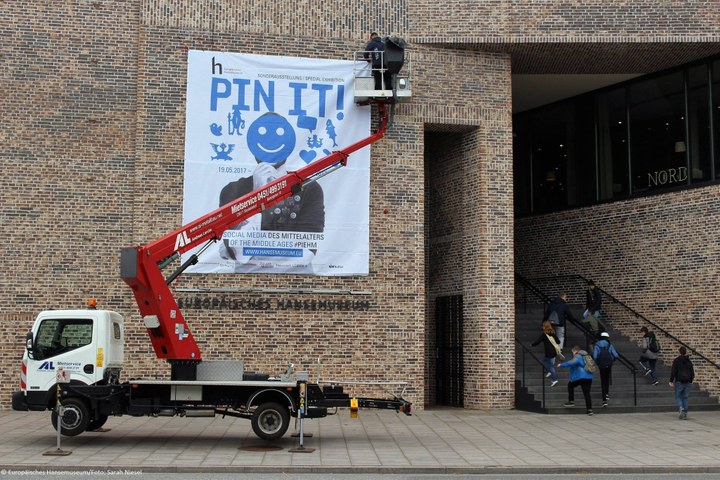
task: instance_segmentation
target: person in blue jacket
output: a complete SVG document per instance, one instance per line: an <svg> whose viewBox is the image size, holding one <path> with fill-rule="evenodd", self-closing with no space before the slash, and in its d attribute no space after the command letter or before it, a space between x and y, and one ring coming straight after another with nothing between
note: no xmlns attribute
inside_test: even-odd
<svg viewBox="0 0 720 480"><path fill-rule="evenodd" d="M602 332L599 339L595 345L593 351L593 358L597 365L600 374L602 394L603 406L607 408L609 396L609 387L611 380L611 374L613 363L620 356L615 348L610 342L608 332Z"/></svg>
<svg viewBox="0 0 720 480"><path fill-rule="evenodd" d="M572 349L573 358L565 362L557 364L558 368L570 368L570 380L568 384L568 402L563 405L566 407L574 407L574 391L575 387L580 386L585 400L587 415L593 415L592 404L590 393L593 378L593 374L585 370L585 361L583 356L589 354L583 350L579 346L575 345Z"/></svg>

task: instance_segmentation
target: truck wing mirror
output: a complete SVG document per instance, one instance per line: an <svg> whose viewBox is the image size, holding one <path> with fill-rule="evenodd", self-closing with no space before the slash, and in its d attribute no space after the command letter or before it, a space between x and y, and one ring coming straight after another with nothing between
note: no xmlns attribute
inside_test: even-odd
<svg viewBox="0 0 720 480"><path fill-rule="evenodd" d="M34 360L33 349L34 340L32 331L27 333L26 338L26 349L28 353L28 357Z"/></svg>

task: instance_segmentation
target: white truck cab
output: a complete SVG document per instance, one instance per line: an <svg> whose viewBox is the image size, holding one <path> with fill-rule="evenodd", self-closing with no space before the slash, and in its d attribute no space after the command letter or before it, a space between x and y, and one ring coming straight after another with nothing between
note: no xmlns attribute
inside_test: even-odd
<svg viewBox="0 0 720 480"><path fill-rule="evenodd" d="M23 357L21 381L21 390L13 394L13 407L25 405L24 410L43 410L48 408L48 403L54 401L53 395L58 368L64 369L71 383L91 385L116 382L123 365L124 350L123 346L124 324L123 317L114 311L90 309L81 310L56 310L44 311L39 314L26 338L26 349Z"/></svg>

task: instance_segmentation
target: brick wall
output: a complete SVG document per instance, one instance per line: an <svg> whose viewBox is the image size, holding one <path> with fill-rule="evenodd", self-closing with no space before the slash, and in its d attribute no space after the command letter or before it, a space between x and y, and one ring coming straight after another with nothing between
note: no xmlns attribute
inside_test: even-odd
<svg viewBox="0 0 720 480"><path fill-rule="evenodd" d="M128 5L121 15L115 15L109 2L17 2L2 2L0 11L3 39L0 51L5 67L2 72L3 93L0 97L3 124L0 130L3 176L0 191L0 217L4 226L3 267L0 277L0 290L4 303L0 318L0 333L3 339L0 366L0 407L7 408L10 403L10 392L19 388L19 368L26 335L38 310L81 306L89 295L98 295L105 303L119 308L128 296L118 279L119 246L129 241L130 226L135 213L129 204L133 196L132 176L136 157L135 139L137 86L137 3Z"/></svg>
<svg viewBox="0 0 720 480"><path fill-rule="evenodd" d="M557 2L542 0L502 0L479 2L468 0L448 0L443 2L420 0L409 5L414 20L407 25L413 35L428 41L443 43L490 43L563 42L575 39L588 43L602 42L628 42L687 41L689 36L696 36L695 41L706 39L717 41L720 31L720 12L715 1L670 2L658 0L640 0L617 2L609 2L601 0L580 0ZM443 19L441 28L438 19Z"/></svg>
<svg viewBox="0 0 720 480"><path fill-rule="evenodd" d="M466 304L466 405L472 408L508 408L512 407L513 333L512 285L513 253L510 48L490 49L493 42L523 46L529 36L542 50L530 54L546 55L557 40L575 41L574 33L591 27L620 7L593 2L570 4L577 9L564 13L545 2L336 2L295 0L243 2L227 0L76 0L35 3L19 0L0 4L3 69L2 183L0 202L6 237L0 291L7 303L0 316L0 331L6 339L0 364L0 408L8 408L10 392L18 386L17 372L25 335L37 311L49 308L78 308L90 295L98 298L100 306L120 311L127 318L127 376L167 376L168 367L155 358L128 289L117 274L121 246L148 242L178 227L181 219L184 144L186 51L192 49L343 59L365 45L369 30L404 36L411 43L414 62L413 102L397 107L394 125L386 138L372 147L370 218L370 276L355 278L284 276L184 276L175 286L358 290L369 295L237 294L231 299L257 302L368 301L365 310L230 309L186 308L187 319L206 357L221 356L244 359L247 369L277 373L290 361L311 372L320 356L325 376L349 380L409 380L408 399L420 404L429 399L432 298L427 292L461 290ZM426 232L442 230L444 220L426 217L424 182L427 152L438 150L427 142L426 132L439 132L461 126L462 148L447 158L453 193L469 206L463 219L452 219L462 236L451 264L462 258L462 285L455 273L429 281L426 277ZM638 41L686 45L713 42L719 25L703 2L674 3L666 9L648 4L652 15L692 14L695 23L679 19L665 28L673 35L656 41L639 34ZM634 41L638 28L613 30L613 22L603 20L609 28L581 41L599 45L626 33L625 41ZM684 60L659 48L654 58ZM643 17L623 16L619 25L631 22ZM382 394L372 389L360 387L359 394ZM458 39L477 42L456 49ZM704 38L683 37L704 32Z"/></svg>
<svg viewBox="0 0 720 480"><path fill-rule="evenodd" d="M180 226L182 203L186 54L188 48L345 59L364 46L369 30L405 34L407 18L403 2L367 4L336 21L328 21L328 2L261 2L242 10L236 2L78 0L37 5L26 2L4 3L1 12L9 41L2 46L4 56L15 68L2 73L14 95L4 97L4 135L3 219L10 228L1 290L9 307L0 315L0 329L8 339L0 373L0 407L8 408L10 392L17 388L24 337L39 309L81 307L90 295L98 298L100 307L118 310L126 319L126 377L168 377L168 366L155 358L130 293L117 274L121 246L145 243ZM186 275L173 284L178 288L221 287L354 290L368 295L258 294L209 295L218 308L184 308L185 315L205 358L242 358L248 370L280 373L289 361L313 374L320 358L324 377L352 381L409 380L407 398L422 407L425 398L426 326L424 151L425 124L483 125L473 139L471 159L484 205L510 203L505 194L490 191L496 175L509 184L509 65L507 55L444 51L417 45L417 101L397 107L392 130L372 150L370 217L370 276L352 278L336 277ZM472 373L485 397L470 404L509 407L509 399L492 400L495 379L487 364L478 361ZM284 308L255 309L252 304L286 302L311 305L317 301L365 302L368 308L324 310ZM478 311L469 316L477 325L487 312L505 319L508 308L489 303L484 295L476 295ZM494 125L503 125L505 138L498 153L481 145ZM356 387L357 394L386 395L374 387ZM482 207L471 231L488 216L488 207ZM477 291L487 277L479 274L471 283ZM192 294L176 295L184 304L195 299ZM475 352L485 352L492 344L477 343ZM485 232L472 232L474 242L482 242ZM463 80L460 84L446 81L447 74ZM501 231L511 229L507 214ZM247 308L228 308L240 300ZM488 195L497 195L497 201L487 202ZM498 237L492 242L510 246Z"/></svg>
<svg viewBox="0 0 720 480"><path fill-rule="evenodd" d="M512 408L514 401L514 314L513 303L505 300L512 297L513 246L512 241L512 175L509 65L509 57L487 54L482 56L466 55L446 66L445 73L449 79L458 79L459 98L449 91L445 107L433 108L442 114L435 124L427 126L426 145L428 216L428 328L426 335L429 355L427 377L428 402L432 402L434 394L432 379L434 374L435 330L433 319L436 296L463 295L464 345L464 405L469 408L502 409ZM463 107L475 95L482 99L477 109ZM445 92L429 86L433 92Z"/></svg>
<svg viewBox="0 0 720 480"><path fill-rule="evenodd" d="M521 275L531 277L578 274L591 279L600 287L716 363L720 363L720 348L717 343L717 330L720 325L720 292L718 288L718 265L720 261L720 232L717 227L720 217L720 186L701 188L516 220L516 268ZM643 322L605 302L610 315L617 319L617 326L627 335L637 339L639 329ZM716 395L720 393L717 369L696 358L698 381ZM677 346L670 339L659 335L663 344L662 359L669 363L677 354Z"/></svg>

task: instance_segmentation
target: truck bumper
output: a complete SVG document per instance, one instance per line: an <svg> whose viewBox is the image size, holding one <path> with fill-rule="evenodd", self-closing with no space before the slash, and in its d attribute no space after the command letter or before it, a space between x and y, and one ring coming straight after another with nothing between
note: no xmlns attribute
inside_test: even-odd
<svg viewBox="0 0 720 480"><path fill-rule="evenodd" d="M12 409L18 411L28 411L28 405L26 399L25 392L21 391L17 391L12 393Z"/></svg>
<svg viewBox="0 0 720 480"><path fill-rule="evenodd" d="M12 394L12 409L19 411L42 411L50 409L48 401L48 392L37 392L33 391L29 392L17 391Z"/></svg>

